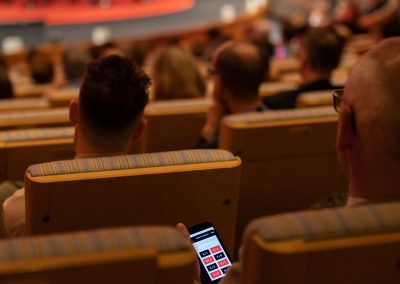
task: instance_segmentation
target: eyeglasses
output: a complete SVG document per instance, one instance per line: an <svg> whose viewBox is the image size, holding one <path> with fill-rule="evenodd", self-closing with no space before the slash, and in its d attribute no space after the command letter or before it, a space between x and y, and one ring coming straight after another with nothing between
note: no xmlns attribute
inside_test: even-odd
<svg viewBox="0 0 400 284"><path fill-rule="evenodd" d="M341 106L343 101L343 98L344 90L342 89L338 90L335 90L332 95L333 97L333 106L335 110L335 111L339 113L340 111Z"/></svg>
<svg viewBox="0 0 400 284"><path fill-rule="evenodd" d="M340 113L340 110L342 105L344 101L343 95L345 90L341 89L333 92L333 106L336 112ZM355 114L353 108L350 106L349 105L351 112L351 125L354 132L356 132L356 123Z"/></svg>

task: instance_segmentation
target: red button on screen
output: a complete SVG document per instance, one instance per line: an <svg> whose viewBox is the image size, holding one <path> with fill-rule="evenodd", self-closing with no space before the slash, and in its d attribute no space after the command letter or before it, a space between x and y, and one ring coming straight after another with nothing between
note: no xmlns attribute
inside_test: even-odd
<svg viewBox="0 0 400 284"><path fill-rule="evenodd" d="M214 262L214 258L211 256L203 259L203 263L206 265L211 263Z"/></svg>
<svg viewBox="0 0 400 284"><path fill-rule="evenodd" d="M228 265L229 263L227 259L224 259L218 262L218 266L221 267Z"/></svg>
<svg viewBox="0 0 400 284"><path fill-rule="evenodd" d="M221 276L222 274L220 270L216 271L215 271L211 273L212 280L213 279L214 279Z"/></svg>
<svg viewBox="0 0 400 284"><path fill-rule="evenodd" d="M210 249L213 254L214 254L221 251L221 246L219 245L214 247L213 247Z"/></svg>

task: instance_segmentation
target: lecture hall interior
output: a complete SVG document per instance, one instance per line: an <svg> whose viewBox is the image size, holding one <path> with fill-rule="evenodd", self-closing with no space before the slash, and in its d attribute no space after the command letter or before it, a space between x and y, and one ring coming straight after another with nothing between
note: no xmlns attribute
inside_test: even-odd
<svg viewBox="0 0 400 284"><path fill-rule="evenodd" d="M121 283L322 284L400 284L400 0L0 0L0 284Z"/></svg>

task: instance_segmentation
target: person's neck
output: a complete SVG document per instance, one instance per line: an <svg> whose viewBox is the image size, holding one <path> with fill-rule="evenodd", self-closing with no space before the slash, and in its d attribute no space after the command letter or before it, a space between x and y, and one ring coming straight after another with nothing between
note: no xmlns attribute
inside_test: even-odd
<svg viewBox="0 0 400 284"><path fill-rule="evenodd" d="M237 114L249 112L254 110L262 106L262 100L259 98L254 99L256 100L246 101L232 101L232 102L229 107L231 113L233 114Z"/></svg>
<svg viewBox="0 0 400 284"><path fill-rule="evenodd" d="M329 81L331 76L331 72L326 72L318 71L310 69L307 69L303 71L302 75L303 79L303 83L307 84L308 83L321 80L327 80Z"/></svg>
<svg viewBox="0 0 400 284"><path fill-rule="evenodd" d="M112 143L112 141L99 141L93 142L89 139L85 138L85 134L80 131L80 136L76 137L75 146L75 151L76 157L83 156L105 156L109 155L126 154L129 152L129 143L123 145L120 143Z"/></svg>

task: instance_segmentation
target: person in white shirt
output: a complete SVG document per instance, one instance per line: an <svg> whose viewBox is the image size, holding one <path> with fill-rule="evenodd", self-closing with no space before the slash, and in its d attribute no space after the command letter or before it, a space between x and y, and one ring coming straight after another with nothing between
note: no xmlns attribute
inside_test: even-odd
<svg viewBox="0 0 400 284"><path fill-rule="evenodd" d="M143 117L143 112L148 100L148 88L151 80L132 60L114 55L93 62L89 65L80 89L79 99L70 103L70 120L75 127L74 145L77 158L118 154L125 154L129 152L133 141L137 139L141 134L145 124ZM3 223L7 234L11 237L23 235L25 226L25 196L24 189L19 189L3 203Z"/></svg>

